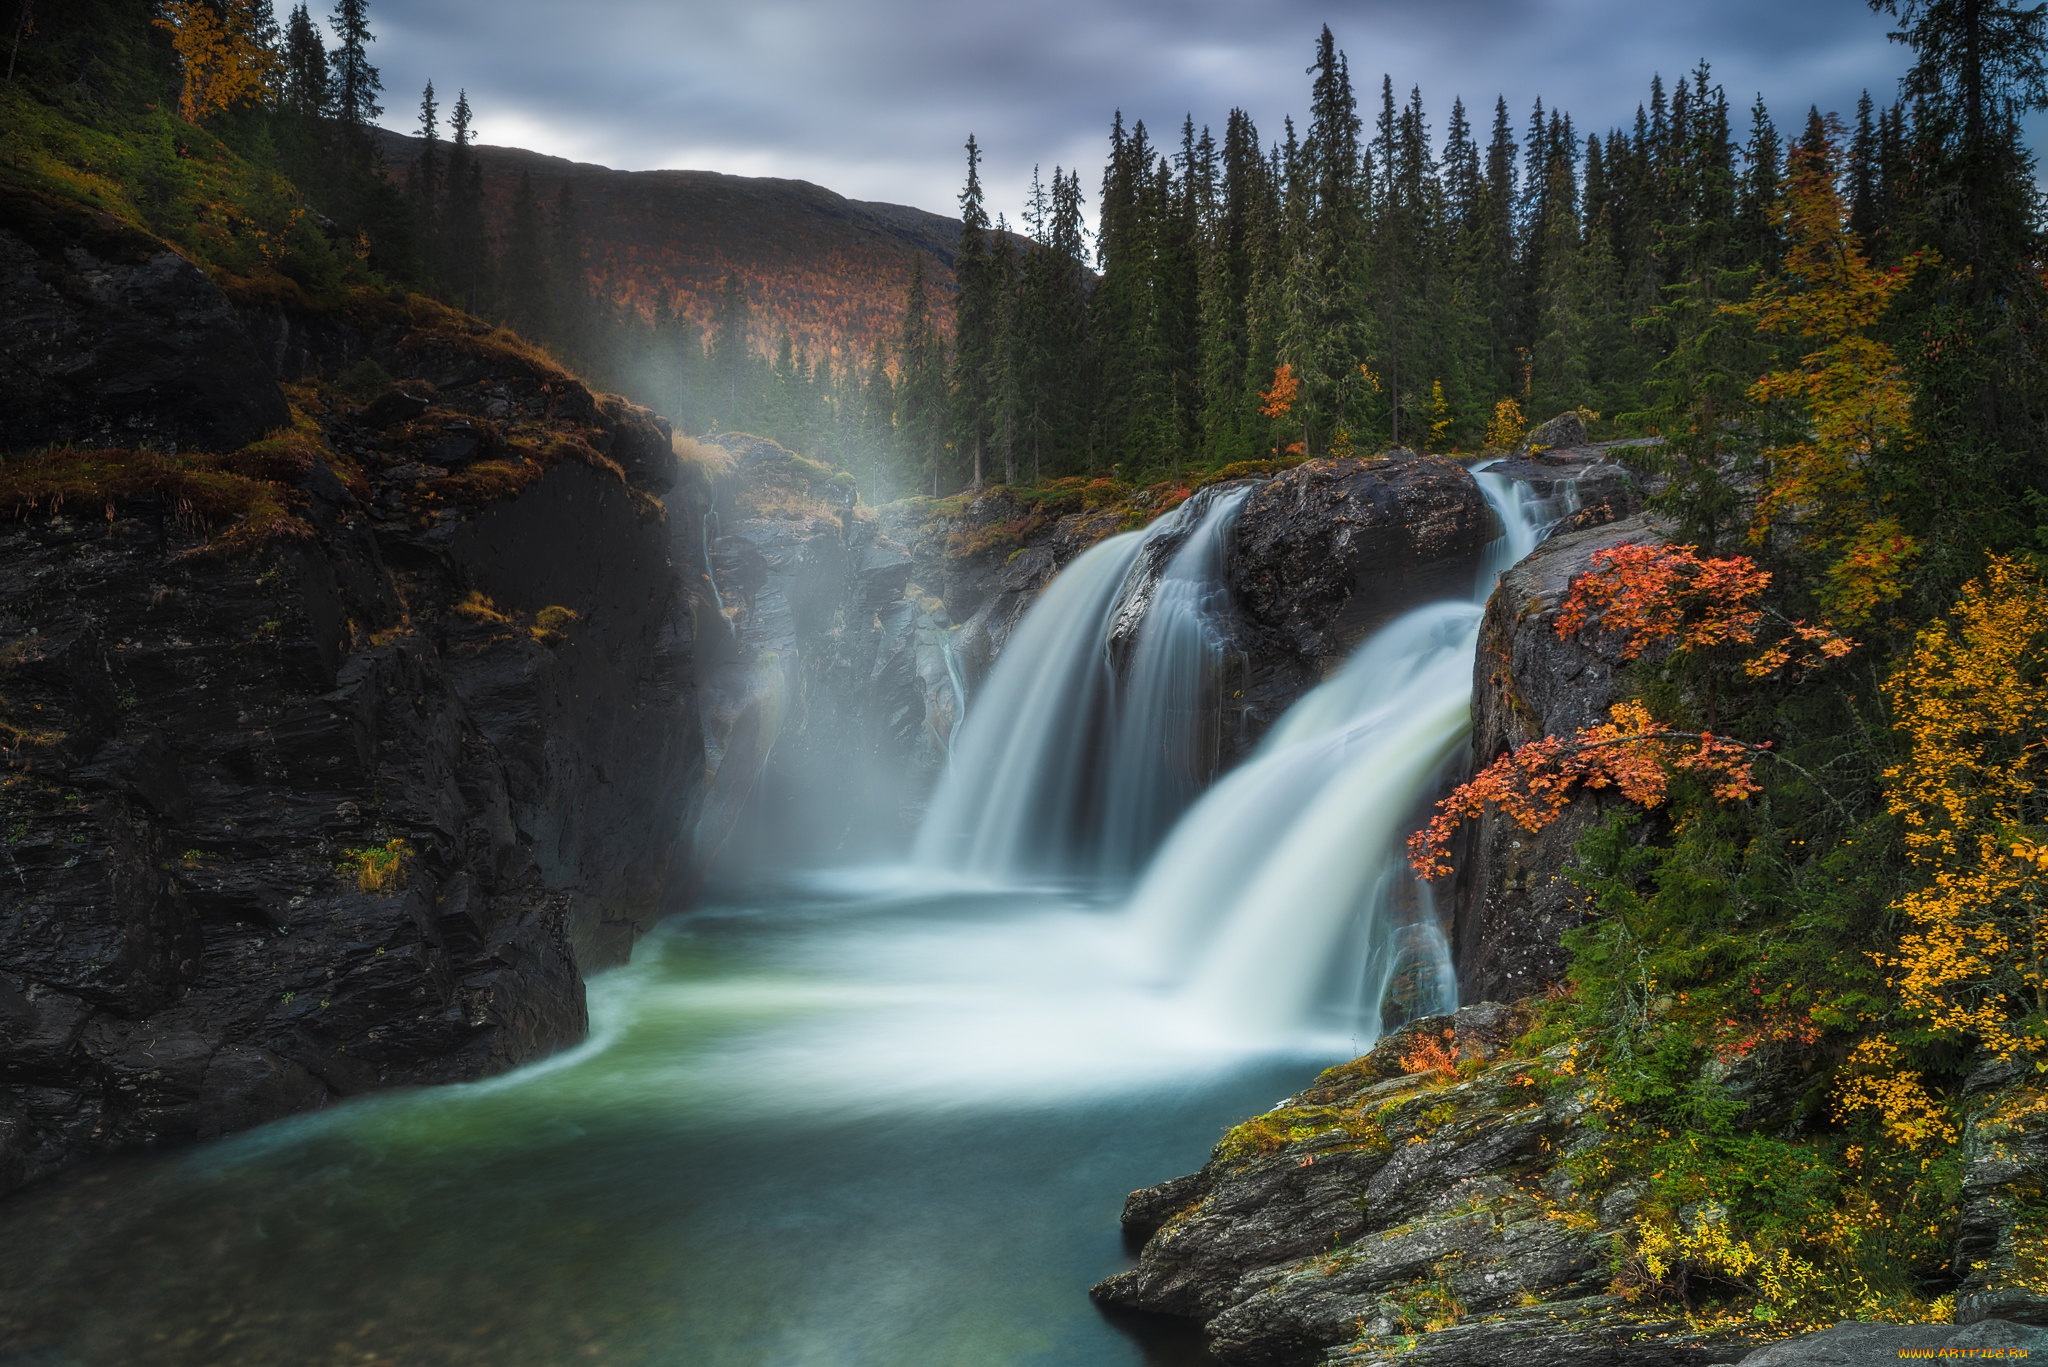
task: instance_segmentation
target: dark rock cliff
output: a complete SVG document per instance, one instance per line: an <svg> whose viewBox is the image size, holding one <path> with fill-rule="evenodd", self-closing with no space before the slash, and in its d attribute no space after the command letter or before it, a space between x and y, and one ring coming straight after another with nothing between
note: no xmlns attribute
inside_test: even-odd
<svg viewBox="0 0 2048 1367"><path fill-rule="evenodd" d="M56 441L86 440L104 444L181 444L219 450L235 448L288 419L286 404L228 301L197 267L162 243L114 220L11 190L0 197L0 336L0 452Z"/></svg>
<svg viewBox="0 0 2048 1367"><path fill-rule="evenodd" d="M5 348L38 405L4 440L230 445L287 418L294 424L251 459L291 515L249 549L206 524L172 487L120 481L136 452L110 451L105 495L20 501L0 532L0 791L0 1190L100 1151L220 1134L378 1086L480 1077L573 1042L585 1031L582 972L617 960L691 870L679 835L704 773L692 678L689 596L671 565L670 510L652 496L674 480L665 425L466 321L376 301L311 316L268 303L243 315L193 269L107 229L112 247L19 231L9 215L0 317L32 317L46 347ZM370 403L344 397L321 377L368 357L401 382ZM51 456L19 455L0 465L16 488Z"/></svg>
<svg viewBox="0 0 2048 1367"><path fill-rule="evenodd" d="M1502 577L1485 610L1475 663L1473 761L1479 767L1531 740L1602 722L1618 695L1616 677L1622 663L1613 643L1592 634L1560 639L1555 616L1572 579L1590 567L1595 552L1615 545L1663 540L1647 514L1553 536ZM1562 874L1580 837L1609 807L1595 795L1579 799L1542 832L1532 834L1493 810L1469 827L1457 859L1454 948L1463 1000L1512 1000L1533 994L1561 978L1568 960L1559 937L1580 920L1575 887Z"/></svg>
<svg viewBox="0 0 2048 1367"><path fill-rule="evenodd" d="M1500 527L1465 467L1450 459L1396 451L1379 458L1314 460L1279 474L1255 487L1239 516L1231 560L1229 585L1249 628L1242 645L1248 661L1240 715L1231 729L1240 752L1249 748L1293 701L1322 679L1371 631L1415 605L1471 594L1481 552Z"/></svg>

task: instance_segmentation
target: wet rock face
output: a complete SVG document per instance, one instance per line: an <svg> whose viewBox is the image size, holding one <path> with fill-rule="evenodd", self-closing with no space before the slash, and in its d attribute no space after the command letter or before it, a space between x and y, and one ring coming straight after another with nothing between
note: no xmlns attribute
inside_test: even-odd
<svg viewBox="0 0 2048 1367"><path fill-rule="evenodd" d="M1561 640L1555 630L1556 614L1573 578L1587 570L1598 550L1632 542L1662 542L1663 536L1646 514L1553 536L1504 576L1486 606L1475 665L1473 761L1477 768L1533 739L1568 733L1603 720L1619 692L1617 677L1623 665L1616 642L1592 632ZM1457 859L1454 946L1462 998L1516 1000L1561 979L1569 960L1559 938L1580 920L1576 889L1562 874L1584 832L1611 810L1612 800L1590 795L1575 801L1555 822L1533 835L1499 813L1489 813L1467 828Z"/></svg>
<svg viewBox="0 0 2048 1367"><path fill-rule="evenodd" d="M1480 552L1498 532L1498 523L1465 467L1452 460L1397 451L1383 458L1310 460L1255 487L1238 517L1230 568L1230 588L1244 625L1237 639L1244 664L1243 686L1225 726L1236 754L1245 754L1288 707L1329 673L1369 633L1413 606L1471 594Z"/></svg>
<svg viewBox="0 0 2048 1367"><path fill-rule="evenodd" d="M1314 459L1259 484L1243 506L1236 532L1230 588L1248 616L1280 647L1303 660L1320 662L1339 657L1373 628L1415 603L1469 593L1477 554L1497 532L1497 523L1465 467L1451 460L1396 451L1381 459Z"/></svg>
<svg viewBox="0 0 2048 1367"><path fill-rule="evenodd" d="M247 338L227 300L199 269L161 243L103 216L10 191L0 195L0 393L0 451L57 442L233 450L289 418L281 390Z"/></svg>
<svg viewBox="0 0 2048 1367"><path fill-rule="evenodd" d="M1629 1207L1606 1192L1580 1188L1557 1164L1557 1156L1598 1143L1598 1123L1581 1098L1544 1093L1529 1082L1527 1062L1502 1055L1526 1021L1507 1006L1485 1004L1410 1024L1361 1059L1326 1072L1308 1089L1228 1135L1201 1172L1132 1195L1125 1207L1128 1232L1147 1237L1138 1266L1098 1284L1091 1294L1109 1305L1200 1320L1216 1357L1233 1364L1393 1361L1484 1367L1506 1362L1652 1364L1730 1363L1749 1351L1746 1342L1704 1339L1607 1294L1612 1247Z"/></svg>
<svg viewBox="0 0 2048 1367"><path fill-rule="evenodd" d="M700 551L695 523L678 527L678 562L708 566L701 596L723 605L723 618L701 635L700 664L715 773L693 833L699 864L772 866L789 860L902 847L919 807L934 783L957 710L943 650L944 612L912 592L913 556L890 537L873 513L846 502L830 488L762 510L729 490ZM793 459L772 442L737 434L708 438L735 455L737 488L757 484Z"/></svg>

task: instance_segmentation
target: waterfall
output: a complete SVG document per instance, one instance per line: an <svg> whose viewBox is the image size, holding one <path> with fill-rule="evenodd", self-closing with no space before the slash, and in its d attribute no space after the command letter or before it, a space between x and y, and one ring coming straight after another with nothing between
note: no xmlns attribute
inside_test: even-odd
<svg viewBox="0 0 2048 1367"><path fill-rule="evenodd" d="M1362 644L1344 667L1289 708L1247 761L1203 792L1218 762L1227 554L1246 489L1207 490L1144 532L1116 536L1085 553L1057 577L1016 628L959 726L950 764L917 837L917 862L996 879L1119 878L1141 870L1121 916L1160 983L1229 1032L1260 1037L1338 1025L1376 1036L1382 1008L1412 1016L1456 1005L1450 952L1428 888L1408 872L1403 841L1466 755L1476 641L1484 602L1499 575L1531 550L1575 499L1569 484L1538 500L1525 484L1481 469L1474 475L1502 530L1484 552L1475 601L1433 603L1398 617Z"/></svg>
<svg viewBox="0 0 2048 1367"><path fill-rule="evenodd" d="M951 759L919 830L914 851L915 862L992 876L1041 876L1072 871L1076 846L1085 843L1097 770L1096 751L1113 697L1113 679L1104 644L1124 581L1143 544L1140 533L1124 533L1090 548L1056 577L1014 630L956 733Z"/></svg>
<svg viewBox="0 0 2048 1367"><path fill-rule="evenodd" d="M1114 536L1084 553L1058 575L1014 630L957 730L952 757L917 835L914 862L994 878L1090 878L1135 870L1215 771L1220 723L1216 675L1222 652L1211 617L1228 598L1223 579L1230 527L1247 491L1201 492L1144 531ZM1115 645L1129 638L1128 667L1117 668Z"/></svg>
<svg viewBox="0 0 2048 1367"><path fill-rule="evenodd" d="M1215 618L1228 601L1225 574L1231 531L1249 490L1240 488L1217 498L1169 561L1145 606L1135 645L1124 673L1104 814L1103 871L1107 878L1125 877L1142 868L1172 826L1207 786L1220 762L1222 707L1218 690L1223 649Z"/></svg>
<svg viewBox="0 0 2048 1367"><path fill-rule="evenodd" d="M1403 842L1464 752L1469 737L1472 678L1481 606L1454 602L1417 608L1373 634L1341 671L1290 708L1249 761L1210 790L1180 822L1141 880L1126 914L1132 929L1159 967L1160 974L1210 1017L1244 1032L1282 1034L1317 1024L1348 1024L1376 1036L1383 1001L1411 1016L1456 1005L1449 951L1428 892L1405 868ZM1498 574L1535 545L1545 528L1534 519L1548 511L1520 498L1517 485L1481 471L1479 485L1502 524L1477 597L1482 604Z"/></svg>

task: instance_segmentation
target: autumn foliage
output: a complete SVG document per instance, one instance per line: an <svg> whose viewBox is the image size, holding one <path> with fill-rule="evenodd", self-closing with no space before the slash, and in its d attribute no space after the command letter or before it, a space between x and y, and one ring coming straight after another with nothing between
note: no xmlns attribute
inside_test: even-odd
<svg viewBox="0 0 2048 1367"><path fill-rule="evenodd" d="M1751 537L1759 541L1771 528L1786 524L1828 559L1821 594L1832 612L1856 622L1903 593L1902 573L1919 548L1871 486L1870 467L1888 448L1902 448L1914 441L1913 391L1890 346L1871 335L1898 293L1930 258L1918 253L1886 270L1871 265L1849 223L1835 182L1832 148L1819 136L1794 150L1782 214L1788 244L1782 270L1730 313L1752 318L1762 331L1796 338L1809 348L1792 367L1765 374L1750 388L1753 401L1787 407L1796 437L1764 450L1766 480L1755 506Z"/></svg>
<svg viewBox="0 0 2048 1367"><path fill-rule="evenodd" d="M1537 738L1500 757L1441 802L1428 825L1409 840L1411 863L1419 875L1434 879L1448 875L1450 839L1461 824L1491 809L1500 811L1532 834L1546 828L1582 791L1612 789L1644 808L1663 803L1673 774L1700 774L1720 801L1738 801L1760 790L1751 765L1770 748L1703 731L1680 730L1656 720L1641 702L1624 702L1611 707L1609 721L1568 735ZM1592 627L1620 637L1620 657L1633 660L1657 644L1685 653L1744 646L1743 672L1757 678L1794 666L1809 668L1847 653L1854 644L1830 629L1782 619L1761 601L1772 577L1747 557L1704 558L1691 546L1624 545L1596 552L1591 568L1574 581L1557 617L1556 632L1565 638Z"/></svg>
<svg viewBox="0 0 2048 1367"><path fill-rule="evenodd" d="M1595 552L1591 569L1576 580L1557 617L1557 634L1566 638L1592 625L1621 637L1620 657L1635 660L1649 647L1668 643L1678 651L1697 652L1725 646L1760 647L1741 666L1746 674L1760 679L1790 666L1805 669L1846 654L1854 644L1830 628L1783 619L1765 606L1762 599L1773 577L1748 557L1703 558L1694 547L1629 544Z"/></svg>
<svg viewBox="0 0 2048 1367"><path fill-rule="evenodd" d="M1952 1134L1937 1102L1923 1089L1903 1047L1916 1034L1977 1042L2002 1058L2042 1055L2048 1043L2027 1021L2048 1009L2048 582L2019 562L2000 558L1964 589L1950 616L1923 629L1886 688L1909 755L1885 774L1889 810L1902 821L1907 859L1921 881L1894 905L1907 924L1895 951L1878 957L1899 997L1893 1030L1859 1044L1839 1096L1844 1111L1874 1110L1895 1139L1915 1144Z"/></svg>
<svg viewBox="0 0 2048 1367"><path fill-rule="evenodd" d="M168 31L184 75L179 104L182 117L195 124L228 109L255 102L267 93L280 65L278 54L263 42L262 22L270 7L247 0L164 0L156 25Z"/></svg>
<svg viewBox="0 0 2048 1367"><path fill-rule="evenodd" d="M1271 388L1260 393L1260 413L1267 418L1277 420L1285 417L1293 407L1299 392L1300 384L1291 364L1282 362L1276 369Z"/></svg>

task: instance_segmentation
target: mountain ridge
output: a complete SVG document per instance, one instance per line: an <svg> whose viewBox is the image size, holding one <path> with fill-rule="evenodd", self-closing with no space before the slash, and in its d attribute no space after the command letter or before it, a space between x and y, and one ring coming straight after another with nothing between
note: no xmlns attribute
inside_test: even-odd
<svg viewBox="0 0 2048 1367"><path fill-rule="evenodd" d="M549 207L565 182L572 191L593 277L610 297L652 318L671 306L701 329L710 329L722 280L733 273L747 282L756 349L771 351L787 329L797 350L863 358L876 341L893 342L915 257L923 254L934 311L948 321L961 222L917 207L853 199L810 181L687 169L623 170L514 147L474 146L494 224L505 222L521 171L530 175L538 202ZM424 142L416 137L379 129L377 141L389 172L402 178L417 159Z"/></svg>

